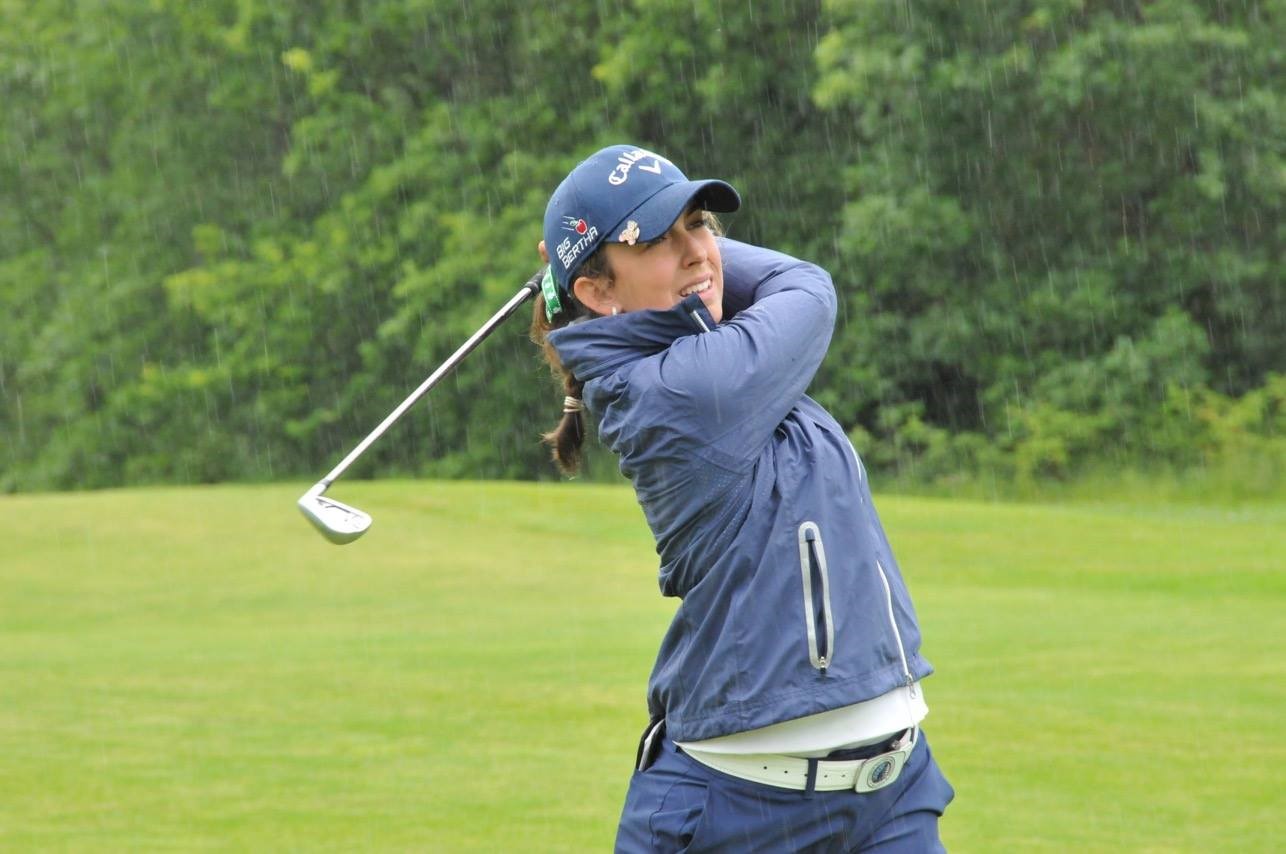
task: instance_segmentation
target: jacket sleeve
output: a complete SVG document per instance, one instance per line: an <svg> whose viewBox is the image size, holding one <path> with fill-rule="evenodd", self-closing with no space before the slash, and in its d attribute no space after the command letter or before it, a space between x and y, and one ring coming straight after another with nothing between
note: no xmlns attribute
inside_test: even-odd
<svg viewBox="0 0 1286 854"><path fill-rule="evenodd" d="M794 267L808 267L821 274L829 282L829 275L817 266L782 253L725 238L719 238L724 277L723 322L730 322L743 310L756 302L760 295L760 287L765 288L765 294L779 285L771 281L780 273Z"/></svg>
<svg viewBox="0 0 1286 854"><path fill-rule="evenodd" d="M705 333L680 338L667 350L660 367L660 384L679 400L674 427L695 439L701 446L715 448L731 465L755 456L807 389L828 348L836 316L836 296L830 276L819 266L770 250L726 240L720 245L724 256L725 299L746 307L737 310L734 317Z"/></svg>

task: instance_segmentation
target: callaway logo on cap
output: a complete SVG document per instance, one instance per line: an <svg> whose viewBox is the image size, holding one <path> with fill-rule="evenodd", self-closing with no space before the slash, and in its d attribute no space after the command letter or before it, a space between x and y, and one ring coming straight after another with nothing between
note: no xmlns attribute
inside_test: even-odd
<svg viewBox="0 0 1286 854"><path fill-rule="evenodd" d="M551 196L545 213L543 235L550 256L552 277L564 301L579 266L604 242L635 244L653 240L666 232L693 199L699 197L704 208L720 213L738 210L741 200L732 185L713 179L690 181L671 161L658 154L634 145L615 145L596 152L573 169Z"/></svg>

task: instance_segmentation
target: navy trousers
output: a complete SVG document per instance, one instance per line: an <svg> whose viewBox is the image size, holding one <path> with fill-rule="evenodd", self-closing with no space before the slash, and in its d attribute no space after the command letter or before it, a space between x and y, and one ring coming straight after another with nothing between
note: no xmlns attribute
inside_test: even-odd
<svg viewBox="0 0 1286 854"><path fill-rule="evenodd" d="M938 820L955 794L933 758L923 733L896 782L874 792L841 791L808 793L754 783L713 770L682 753L667 736L653 765L632 776L614 848L618 854L696 852L877 852L881 854L919 854L944 851L938 835Z"/></svg>

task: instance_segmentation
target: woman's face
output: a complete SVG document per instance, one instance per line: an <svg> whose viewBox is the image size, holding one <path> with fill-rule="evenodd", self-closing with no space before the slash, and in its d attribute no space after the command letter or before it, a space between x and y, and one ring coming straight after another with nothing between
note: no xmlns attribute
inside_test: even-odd
<svg viewBox="0 0 1286 854"><path fill-rule="evenodd" d="M611 314L613 306L623 313L647 309L670 309L692 293L698 293L716 323L721 321L723 283L721 258L714 234L706 223L705 211L695 206L685 211L663 235L652 241L633 245L618 243L605 244L605 249L612 274L612 283L604 289L602 282L594 282L595 298L588 301L600 314ZM578 298L581 293L578 280Z"/></svg>

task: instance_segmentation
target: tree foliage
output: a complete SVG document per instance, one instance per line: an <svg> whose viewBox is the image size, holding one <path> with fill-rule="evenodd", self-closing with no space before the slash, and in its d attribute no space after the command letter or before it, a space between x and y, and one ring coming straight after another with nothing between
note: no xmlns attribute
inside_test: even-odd
<svg viewBox="0 0 1286 854"><path fill-rule="evenodd" d="M1286 291L1282 279L1286 169L1281 83L1284 2L1002 0L978 6L945 2L646 0L609 4L575 0L546 15L502 1L382 0L284 6L260 1L0 4L0 436L0 488L23 489L314 476L355 443L531 275L544 200L566 171L597 146L630 140L667 152L691 175L728 177L747 200L730 233L817 260L833 272L841 295L841 323L815 389L878 468L931 479L985 469L1020 478L1066 477L1086 466L1155 463L1184 467L1250 453L1281 467ZM553 477L535 436L557 418L557 394L518 322L510 322L369 453L363 471L499 477Z"/></svg>

